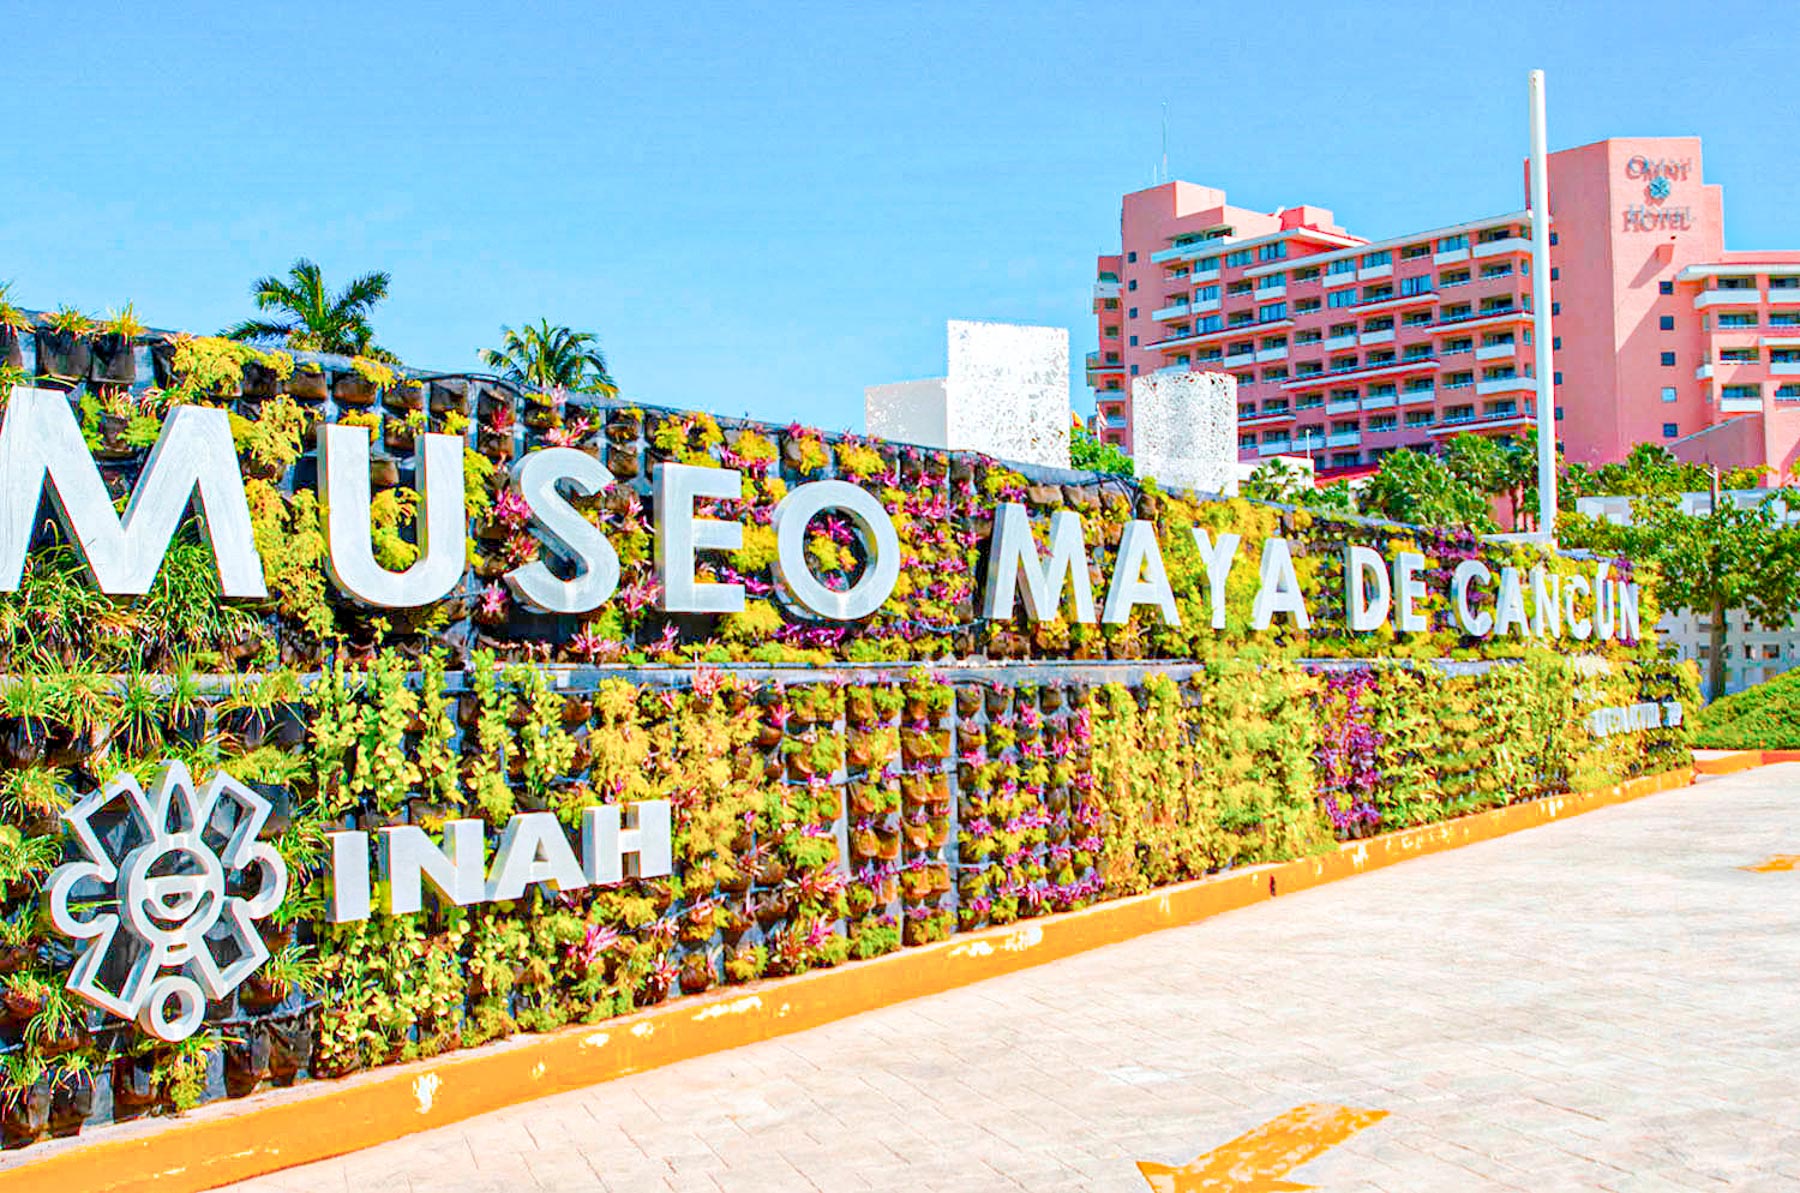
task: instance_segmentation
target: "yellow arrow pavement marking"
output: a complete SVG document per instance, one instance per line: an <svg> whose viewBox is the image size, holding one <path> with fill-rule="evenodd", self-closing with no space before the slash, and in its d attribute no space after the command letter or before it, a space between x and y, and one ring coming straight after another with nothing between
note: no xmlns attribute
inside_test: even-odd
<svg viewBox="0 0 1800 1193"><path fill-rule="evenodd" d="M1388 1116L1388 1111L1359 1109L1320 1103L1301 1105L1179 1167L1141 1160L1137 1166L1155 1193L1228 1193L1276 1193L1313 1188L1280 1179L1288 1171L1314 1159L1356 1133Z"/></svg>
<svg viewBox="0 0 1800 1193"><path fill-rule="evenodd" d="M1778 854L1774 855L1762 862L1741 867L1741 869L1758 873L1793 871L1800 867L1800 855Z"/></svg>

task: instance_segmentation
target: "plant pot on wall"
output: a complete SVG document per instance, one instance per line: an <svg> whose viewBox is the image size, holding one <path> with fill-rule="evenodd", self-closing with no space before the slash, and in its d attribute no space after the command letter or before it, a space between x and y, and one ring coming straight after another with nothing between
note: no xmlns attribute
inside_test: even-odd
<svg viewBox="0 0 1800 1193"><path fill-rule="evenodd" d="M0 324L0 367L22 369L23 365L23 336L19 329Z"/></svg>
<svg viewBox="0 0 1800 1193"><path fill-rule="evenodd" d="M10 1092L0 1103L0 1138L8 1149L23 1147L43 1137L49 1127L53 1096L48 1078L42 1078L30 1086Z"/></svg>
<svg viewBox="0 0 1800 1193"><path fill-rule="evenodd" d="M92 358L89 340L85 335L70 331L59 331L41 326L36 332L37 356L37 371L40 375L68 381L78 380L86 377L91 366Z"/></svg>
<svg viewBox="0 0 1800 1193"><path fill-rule="evenodd" d="M95 1097L95 1086L92 1074L83 1072L67 1075L57 1082L53 1089L49 1121L49 1132L53 1137L62 1138L77 1135L93 1112Z"/></svg>
<svg viewBox="0 0 1800 1193"><path fill-rule="evenodd" d="M302 367L297 369L289 380L289 394L298 401L305 402L323 402L329 395L328 384L324 373L315 367L311 368Z"/></svg>
<svg viewBox="0 0 1800 1193"><path fill-rule="evenodd" d="M373 404L378 396L378 389L375 383L354 372L338 374L332 386L332 396L340 406L367 407Z"/></svg>
<svg viewBox="0 0 1800 1193"><path fill-rule="evenodd" d="M90 374L94 381L127 385L136 380L135 344L131 337L113 333L103 333L92 338Z"/></svg>

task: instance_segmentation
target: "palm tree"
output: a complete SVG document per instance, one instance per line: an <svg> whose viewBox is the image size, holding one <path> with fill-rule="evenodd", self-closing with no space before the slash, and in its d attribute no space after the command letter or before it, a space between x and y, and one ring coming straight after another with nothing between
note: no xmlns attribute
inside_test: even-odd
<svg viewBox="0 0 1800 1193"><path fill-rule="evenodd" d="M393 361L393 355L375 345L369 317L375 305L387 297L391 277L386 271L362 274L333 295L325 286L319 266L303 257L293 264L285 280L271 276L260 278L252 285L252 296L259 310L284 312L287 318L246 320L221 333L234 340L278 341L292 348Z"/></svg>
<svg viewBox="0 0 1800 1193"><path fill-rule="evenodd" d="M540 390L559 389L615 397L619 389L609 373L606 360L594 333L574 331L566 326L552 326L542 318L537 326L527 325L520 332L504 326L502 348L482 350L481 359L489 367L499 371L503 379L520 387Z"/></svg>

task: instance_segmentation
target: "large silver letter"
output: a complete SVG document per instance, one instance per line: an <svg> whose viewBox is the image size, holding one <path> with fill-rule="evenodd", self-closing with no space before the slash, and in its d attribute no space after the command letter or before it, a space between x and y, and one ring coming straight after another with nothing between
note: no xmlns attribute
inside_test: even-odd
<svg viewBox="0 0 1800 1193"><path fill-rule="evenodd" d="M1484 586L1492 580L1492 574L1487 565L1479 559L1467 559L1457 564L1452 577L1452 595L1456 619L1462 630L1471 637L1482 638L1489 636L1494 626L1493 616L1486 611L1474 612L1469 603L1471 583L1478 582Z"/></svg>
<svg viewBox="0 0 1800 1193"><path fill-rule="evenodd" d="M529 885L545 882L553 892L572 891L588 885L578 861L555 814L550 812L531 812L514 815L504 830L493 860L486 894L490 901L510 901L520 899Z"/></svg>
<svg viewBox="0 0 1800 1193"><path fill-rule="evenodd" d="M1386 564L1379 553L1370 547L1352 544L1346 547L1344 561L1346 585L1346 600L1348 627L1351 632L1367 632L1378 630L1388 618L1391 604L1391 593ZM1377 590L1373 599L1369 598L1366 589L1371 580Z"/></svg>
<svg viewBox="0 0 1800 1193"><path fill-rule="evenodd" d="M389 914L414 914L422 909L423 882L427 879L438 892L460 907L483 902L485 895L485 823L477 819L455 819L444 824L445 846L441 851L424 830L416 825L387 826L380 829L386 856Z"/></svg>
<svg viewBox="0 0 1800 1193"><path fill-rule="evenodd" d="M744 586L695 582L695 552L700 549L735 550L742 548L742 525L736 522L694 518L693 506L696 498L737 499L742 495L741 474L735 470L666 463L657 465L653 484L655 568L663 593L663 609L668 612L728 614L744 610Z"/></svg>
<svg viewBox="0 0 1800 1193"><path fill-rule="evenodd" d="M1011 620L1020 579L1024 581L1024 600L1028 618L1036 622L1059 617L1064 587L1073 586L1074 620L1085 625L1093 623L1096 616L1079 513L1059 509L1050 518L1050 553L1047 562L1039 559L1026 508L1018 503L1005 503L996 510L982 610L985 619Z"/></svg>
<svg viewBox="0 0 1800 1193"><path fill-rule="evenodd" d="M1108 624L1125 624L1137 604L1150 604L1156 606L1165 625L1180 626L1180 616L1167 578L1154 523L1140 519L1128 522L1123 532L1102 613L1102 621Z"/></svg>
<svg viewBox="0 0 1800 1193"><path fill-rule="evenodd" d="M1640 616L1640 585L1634 581L1615 583L1617 637L1635 642L1639 639L1641 627Z"/></svg>
<svg viewBox="0 0 1800 1193"><path fill-rule="evenodd" d="M1530 626L1525 610L1521 573L1516 566L1506 565L1501 568L1496 607L1494 632L1497 637L1505 637L1517 630L1521 636L1530 632Z"/></svg>
<svg viewBox="0 0 1800 1193"><path fill-rule="evenodd" d="M571 581L558 579L543 560L535 560L509 572L503 578L523 605L538 612L579 614L589 612L605 602L617 588L621 566L614 547L599 530L568 503L557 490L558 483L567 479L581 496L590 496L610 486L615 478L599 460L573 447L554 447L535 451L525 456L518 473L518 486L536 521L563 551L573 556L579 573Z"/></svg>
<svg viewBox="0 0 1800 1193"><path fill-rule="evenodd" d="M1533 566L1530 574L1533 594L1533 632L1536 637L1547 639L1561 638L1562 634L1562 622L1561 581L1559 576L1549 572L1544 563Z"/></svg>
<svg viewBox="0 0 1800 1193"><path fill-rule="evenodd" d="M48 486L58 520L105 594L140 595L149 591L170 539L184 517L196 491L225 597L264 598L267 594L227 415L223 410L186 406L171 409L121 520L63 394L31 387L14 387L0 431L0 591L18 590L42 491Z"/></svg>
<svg viewBox="0 0 1800 1193"><path fill-rule="evenodd" d="M464 442L460 436L426 433L418 457L418 559L402 573L389 572L374 559L371 537L370 431L364 427L322 423L318 428L322 498L326 507L325 532L329 572L335 584L349 595L374 605L396 608L418 607L440 600L457 587L464 575L466 526L463 471Z"/></svg>
<svg viewBox="0 0 1800 1193"><path fill-rule="evenodd" d="M1297 628L1304 630L1310 627L1310 618L1292 560L1290 544L1285 538L1271 537L1263 543L1259 568L1259 589L1253 604L1251 628L1259 631L1268 629L1277 613L1287 613L1291 615Z"/></svg>
<svg viewBox="0 0 1800 1193"><path fill-rule="evenodd" d="M898 580L901 550L890 515L870 493L848 482L833 480L800 484L778 502L771 519L777 538L776 577L790 596L806 611L831 620L850 621L870 616L889 598ZM813 517L829 507L844 510L869 539L870 555L862 577L847 591L837 592L820 583L810 571L806 557L806 530Z"/></svg>
<svg viewBox="0 0 1800 1193"><path fill-rule="evenodd" d="M583 873L591 885L615 885L628 877L649 878L669 875L672 871L671 805L666 799L625 805L623 811L632 823L621 826L621 805L597 805L584 809L582 833Z"/></svg>
<svg viewBox="0 0 1800 1193"><path fill-rule="evenodd" d="M1207 530L1194 526L1192 535L1203 562L1208 580L1211 627L1223 630L1226 626L1226 589L1230 571L1235 562L1242 537L1235 532L1221 532L1215 543Z"/></svg>
<svg viewBox="0 0 1800 1193"><path fill-rule="evenodd" d="M1407 633L1423 633L1429 629L1428 617L1416 607L1426 596L1426 585L1418 574L1424 568L1425 558L1419 552L1401 551L1393 562L1393 582L1395 601L1395 621L1397 631Z"/></svg>

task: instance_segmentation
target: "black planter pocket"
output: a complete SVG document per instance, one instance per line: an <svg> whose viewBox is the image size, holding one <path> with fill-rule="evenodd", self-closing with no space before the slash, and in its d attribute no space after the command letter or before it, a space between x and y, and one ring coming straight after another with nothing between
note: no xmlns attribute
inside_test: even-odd
<svg viewBox="0 0 1800 1193"><path fill-rule="evenodd" d="M109 333L93 338L91 350L90 375L94 381L129 385L136 380L136 367L133 340L128 337Z"/></svg>
<svg viewBox="0 0 1800 1193"><path fill-rule="evenodd" d="M37 370L40 375L66 381L77 381L86 378L93 362L88 337L72 332L41 328L36 332L37 354Z"/></svg>

